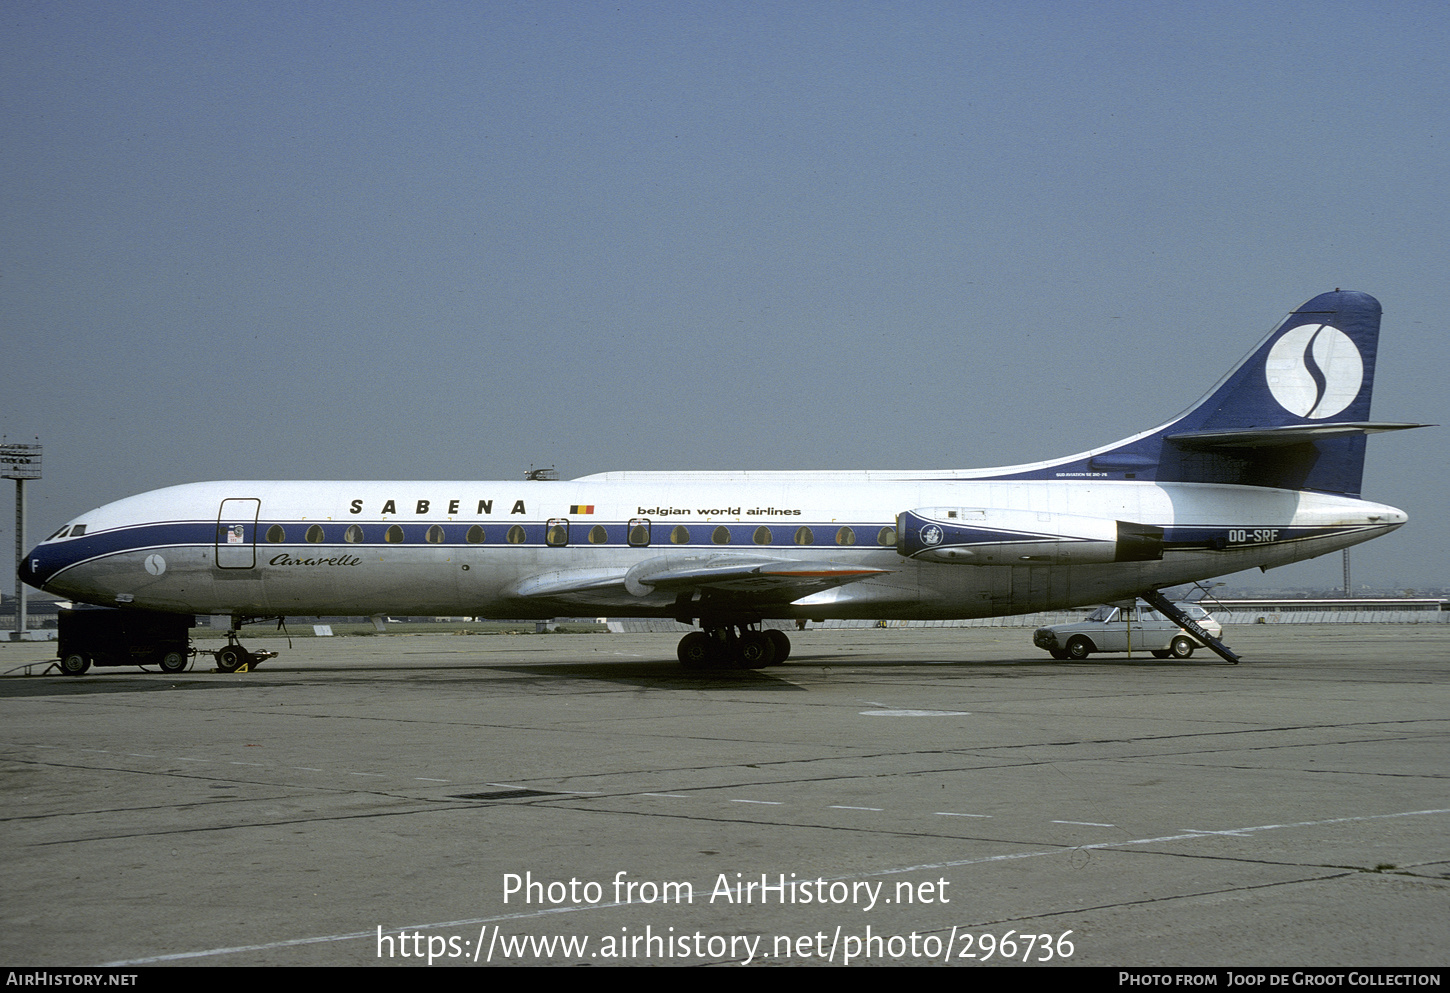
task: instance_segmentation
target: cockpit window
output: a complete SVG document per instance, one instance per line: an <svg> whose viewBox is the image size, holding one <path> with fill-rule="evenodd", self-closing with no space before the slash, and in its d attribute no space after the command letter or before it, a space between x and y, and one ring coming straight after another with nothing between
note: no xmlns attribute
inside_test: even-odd
<svg viewBox="0 0 1450 993"><path fill-rule="evenodd" d="M70 525L67 525L62 527L47 538L46 541L52 541L58 539L66 533Z"/></svg>
<svg viewBox="0 0 1450 993"><path fill-rule="evenodd" d="M77 524L72 529L69 537L76 537L83 536L86 532L87 525L83 524Z"/></svg>

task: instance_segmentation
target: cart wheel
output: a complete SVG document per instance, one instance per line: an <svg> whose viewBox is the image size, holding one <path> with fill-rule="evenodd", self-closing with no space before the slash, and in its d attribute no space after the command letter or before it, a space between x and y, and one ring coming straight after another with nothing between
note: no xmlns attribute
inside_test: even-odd
<svg viewBox="0 0 1450 993"><path fill-rule="evenodd" d="M183 671L187 668L188 660L182 653L173 651L164 654L158 664L162 672L169 673L178 673Z"/></svg>
<svg viewBox="0 0 1450 993"><path fill-rule="evenodd" d="M60 663L60 669L65 675L78 676L84 674L90 667L91 661L88 657L78 654L72 654L63 658Z"/></svg>

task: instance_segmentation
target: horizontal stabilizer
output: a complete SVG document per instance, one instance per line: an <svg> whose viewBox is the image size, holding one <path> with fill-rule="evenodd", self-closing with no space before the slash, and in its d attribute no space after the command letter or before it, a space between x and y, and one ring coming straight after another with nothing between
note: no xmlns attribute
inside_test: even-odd
<svg viewBox="0 0 1450 993"><path fill-rule="evenodd" d="M1184 432L1165 435L1165 440L1187 448L1256 448L1292 445L1338 437L1361 435L1434 426L1429 424L1389 422L1344 422L1319 425L1308 424L1261 428L1243 428L1224 431L1206 431Z"/></svg>

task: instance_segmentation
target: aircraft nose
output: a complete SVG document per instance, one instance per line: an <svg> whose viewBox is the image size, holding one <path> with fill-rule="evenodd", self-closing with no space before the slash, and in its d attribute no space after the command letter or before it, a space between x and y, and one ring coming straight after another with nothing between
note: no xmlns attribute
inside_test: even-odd
<svg viewBox="0 0 1450 993"><path fill-rule="evenodd" d="M33 587L39 588L37 573L40 564L37 556L37 550L33 549L22 561L16 575L20 581Z"/></svg>

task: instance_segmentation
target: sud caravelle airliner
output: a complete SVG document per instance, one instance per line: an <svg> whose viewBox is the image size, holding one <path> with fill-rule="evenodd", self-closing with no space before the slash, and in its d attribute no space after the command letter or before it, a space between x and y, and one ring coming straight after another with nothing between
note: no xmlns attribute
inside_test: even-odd
<svg viewBox="0 0 1450 993"><path fill-rule="evenodd" d="M673 618L700 627L678 643L683 664L763 666L786 660L791 642L762 623L771 619L959 619L1043 611L1142 596L1171 612L1161 589L1251 568L1268 568L1329 553L1389 533L1408 519L1400 509L1359 499L1367 434L1420 425L1368 420L1382 307L1369 294L1338 290L1317 296L1285 319L1199 403L1168 423L1101 448L1055 460L999 468L931 471L613 472L555 481L218 481L169 487L113 502L73 519L30 552L19 573L25 583L77 601L134 613L231 615L228 645L215 653L223 670L256 661L236 640L242 622L291 616L404 614L542 618L585 615Z"/></svg>

